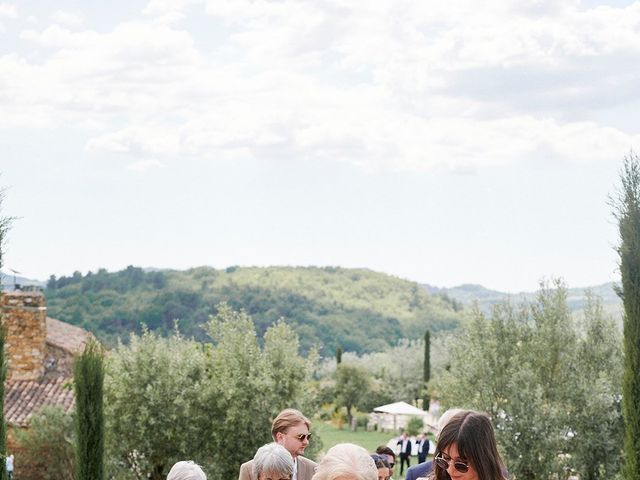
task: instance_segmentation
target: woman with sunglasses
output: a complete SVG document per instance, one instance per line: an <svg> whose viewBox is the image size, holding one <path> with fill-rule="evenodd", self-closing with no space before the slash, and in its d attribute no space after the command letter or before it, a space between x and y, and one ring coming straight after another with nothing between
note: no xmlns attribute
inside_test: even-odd
<svg viewBox="0 0 640 480"><path fill-rule="evenodd" d="M482 413L474 411L462 411L452 417L440 432L434 457L434 469L430 478L437 480L505 480L503 464L497 449L494 431L488 416Z"/></svg>

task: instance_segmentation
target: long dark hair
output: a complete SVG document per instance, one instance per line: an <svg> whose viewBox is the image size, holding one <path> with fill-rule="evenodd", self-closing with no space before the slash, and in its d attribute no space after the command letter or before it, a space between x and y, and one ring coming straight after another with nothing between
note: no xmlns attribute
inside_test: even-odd
<svg viewBox="0 0 640 480"><path fill-rule="evenodd" d="M439 436L434 457L439 456L453 444L456 444L459 456L467 462L476 470L479 480L504 480L503 469L503 464L497 449L494 431L489 417L482 413L474 411L463 411L453 416L442 429ZM436 480L450 480L450 475L434 461L434 476Z"/></svg>

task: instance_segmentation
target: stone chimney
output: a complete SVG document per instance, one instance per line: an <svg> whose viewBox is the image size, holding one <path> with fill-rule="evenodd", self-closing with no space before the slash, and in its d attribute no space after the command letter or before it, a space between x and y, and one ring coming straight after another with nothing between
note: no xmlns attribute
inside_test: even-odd
<svg viewBox="0 0 640 480"><path fill-rule="evenodd" d="M6 328L6 353L8 361L8 372L7 379L12 380L38 380L44 375L44 364L46 349L46 311L45 298L42 292L32 291L13 291L1 293L2 321Z"/></svg>

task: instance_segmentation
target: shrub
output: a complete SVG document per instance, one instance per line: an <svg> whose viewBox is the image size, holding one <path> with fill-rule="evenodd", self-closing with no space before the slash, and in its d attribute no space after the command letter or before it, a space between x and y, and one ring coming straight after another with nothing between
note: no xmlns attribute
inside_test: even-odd
<svg viewBox="0 0 640 480"><path fill-rule="evenodd" d="M17 440L22 450L21 463L30 466L28 479L37 480L75 480L75 459L74 450L75 440L74 419L72 414L68 414L59 406L48 406L43 408L29 420L29 428L24 430L16 429L15 432Z"/></svg>
<svg viewBox="0 0 640 480"><path fill-rule="evenodd" d="M412 416L409 420L406 427L406 431L409 436L414 436L422 432L424 428L424 424L422 418L416 416Z"/></svg>

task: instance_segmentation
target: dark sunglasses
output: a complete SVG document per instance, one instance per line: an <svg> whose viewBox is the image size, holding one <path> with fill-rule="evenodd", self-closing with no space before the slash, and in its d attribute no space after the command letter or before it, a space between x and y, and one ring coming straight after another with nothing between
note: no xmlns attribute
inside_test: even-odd
<svg viewBox="0 0 640 480"><path fill-rule="evenodd" d="M312 436L312 434L310 433L308 434L302 434L294 435L295 438L302 442L303 441L306 439L308 441L310 441Z"/></svg>
<svg viewBox="0 0 640 480"><path fill-rule="evenodd" d="M453 462L453 465L456 470L461 473L466 473L469 469L469 465L461 461L453 461L453 459L446 460L446 459L440 456L436 456L434 460L439 467L444 470L447 470L451 462Z"/></svg>

